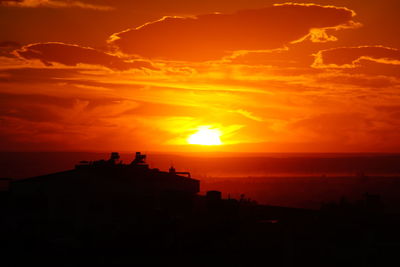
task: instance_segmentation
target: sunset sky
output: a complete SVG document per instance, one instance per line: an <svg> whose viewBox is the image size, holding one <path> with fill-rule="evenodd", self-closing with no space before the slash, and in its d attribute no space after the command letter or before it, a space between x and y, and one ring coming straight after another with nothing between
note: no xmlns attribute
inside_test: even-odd
<svg viewBox="0 0 400 267"><path fill-rule="evenodd" d="M11 0L0 0L0 151L203 151L214 150L226 152L400 152L400 0L329 0L292 2L263 0Z"/></svg>

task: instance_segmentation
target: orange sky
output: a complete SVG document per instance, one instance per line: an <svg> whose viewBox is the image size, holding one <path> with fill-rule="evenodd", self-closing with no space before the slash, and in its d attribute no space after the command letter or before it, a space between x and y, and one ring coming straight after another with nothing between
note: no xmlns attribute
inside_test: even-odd
<svg viewBox="0 0 400 267"><path fill-rule="evenodd" d="M0 0L0 151L69 151L73 150L122 151L204 151L213 150L231 152L400 152L400 41L399 18L400 2L396 0L367 1L363 0L302 1L298 3L264 0L78 0ZM220 133L221 146L203 146L189 143L190 138L200 128Z"/></svg>

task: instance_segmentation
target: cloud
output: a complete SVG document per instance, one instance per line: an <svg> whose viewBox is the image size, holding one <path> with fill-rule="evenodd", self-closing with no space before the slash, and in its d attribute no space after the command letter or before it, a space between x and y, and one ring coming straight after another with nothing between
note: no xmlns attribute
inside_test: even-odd
<svg viewBox="0 0 400 267"><path fill-rule="evenodd" d="M313 115L309 117L295 122L290 126L294 131L302 128L309 134L309 138L314 138L326 141L331 141L335 140L344 144L350 142L362 142L361 138L369 132L374 126L371 120L365 114L350 112L345 113L326 113Z"/></svg>
<svg viewBox="0 0 400 267"><path fill-rule="evenodd" d="M383 105L375 106L374 108L379 112L383 113L383 115L388 117L387 122L388 120L388 125L390 122L390 125L395 126L395 127L400 126L400 105L396 104L391 104L393 105ZM382 117L382 114L380 114L381 115Z"/></svg>
<svg viewBox="0 0 400 267"><path fill-rule="evenodd" d="M85 142L91 142L90 146L94 148L100 144L114 142L110 147L115 146L113 135L124 133L123 127L132 117L121 117L120 114L127 110L131 109L137 105L134 101L112 98L105 98L99 97L95 98L75 97L61 96L63 97L32 94L16 94L0 93L0 145L5 148L22 149L22 150L34 147L36 149L67 149L74 145L74 149L85 148ZM129 129L129 133L132 138L136 137L131 126L127 125L124 127ZM129 141L127 135L122 139Z"/></svg>
<svg viewBox="0 0 400 267"><path fill-rule="evenodd" d="M0 5L5 6L13 7L30 8L44 7L51 8L77 8L97 10L104 11L112 10L114 8L107 6L90 4L79 1L69 0L0 0Z"/></svg>
<svg viewBox="0 0 400 267"><path fill-rule="evenodd" d="M10 41L2 41L4 42L0 42L0 56L4 57L13 58L16 56L10 53L16 49L20 48L21 46L18 42Z"/></svg>
<svg viewBox="0 0 400 267"><path fill-rule="evenodd" d="M80 73L86 70L85 69L73 68L37 68L21 67L17 68L12 66L12 68L0 69L0 87L6 83L8 87L10 83L18 83L31 85L38 84L43 85L44 83L47 87L51 83L55 83L64 82L70 80L74 81L79 82L98 79L98 77L85 72L84 78ZM78 76L82 79L77 80Z"/></svg>
<svg viewBox="0 0 400 267"><path fill-rule="evenodd" d="M116 116L138 105L133 101L127 101L121 98L115 98L93 97L89 98L81 97L82 98L62 96L64 97L36 94L13 94L0 92L0 117L17 118L21 120L36 122L41 122L73 124L83 124L94 123L104 118ZM97 116L85 115L93 113ZM80 115L75 117L73 115Z"/></svg>
<svg viewBox="0 0 400 267"><path fill-rule="evenodd" d="M307 5L287 3L260 9L244 10L231 14L209 14L192 17L165 17L157 21L148 23L138 27L113 34L109 39L109 43L125 54L134 54L149 58L156 58L174 60L199 61L215 60L231 54L236 51L246 50L253 51L283 48L290 43L301 42L308 39L314 42L333 41L335 37L327 35L326 30L336 30L344 28L353 28L359 25L353 21L354 12L346 8L330 6L323 6L312 4Z"/></svg>
<svg viewBox="0 0 400 267"><path fill-rule="evenodd" d="M312 66L316 68L355 68L361 66L360 62L364 60L372 61L378 63L400 65L400 51L399 49L381 46L360 46L356 47L346 47L334 48L320 51L314 55L315 59Z"/></svg>
<svg viewBox="0 0 400 267"><path fill-rule="evenodd" d="M398 78L384 75L369 75L353 73L328 73L324 74L318 75L315 78L315 82L319 84L323 84L328 85L326 84L341 85L350 85L359 87L364 88L372 88L376 89L381 88L392 88L400 85L400 82Z"/></svg>
<svg viewBox="0 0 400 267"><path fill-rule="evenodd" d="M255 121L260 122L264 121L264 119L260 117L255 115L251 112L243 109L237 109L239 110L234 110L230 112L235 112L242 115L243 116L247 118Z"/></svg>
<svg viewBox="0 0 400 267"><path fill-rule="evenodd" d="M272 66L287 69L295 67L296 68L309 68L314 60L313 53L315 53L315 49L320 50L319 45L317 44L311 44L308 42L303 42L289 45L283 49L279 49L262 51L242 51L234 53L231 57L224 58L224 60L230 63L235 64L253 66Z"/></svg>
<svg viewBox="0 0 400 267"><path fill-rule="evenodd" d="M4 42L0 42L0 48L11 48L9 47L13 48L20 47L20 44L18 42L10 41L2 41Z"/></svg>
<svg viewBox="0 0 400 267"><path fill-rule="evenodd" d="M26 60L39 60L45 65L50 66L54 63L58 63L69 66L76 66L79 64L86 64L103 66L113 70L117 70L122 71L132 69L139 69L143 68L156 70L156 68L149 62L141 60L126 60L114 55L109 54L92 48L69 44L52 42L48 43L40 43L27 45L16 51L15 52L18 56Z"/></svg>

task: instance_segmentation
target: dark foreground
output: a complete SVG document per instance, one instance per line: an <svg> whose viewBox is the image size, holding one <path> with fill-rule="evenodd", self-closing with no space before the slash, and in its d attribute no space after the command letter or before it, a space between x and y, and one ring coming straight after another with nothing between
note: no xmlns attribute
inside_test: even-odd
<svg viewBox="0 0 400 267"><path fill-rule="evenodd" d="M180 204L155 210L140 204L137 199L129 203L120 203L119 207L113 207L111 216L97 207L93 207L77 217L71 217L67 211L62 210L49 214L45 210L33 212L27 208L3 212L1 232L2 240L2 266L23 266L40 265L67 266L139 266L172 264L176 266L261 266L323 266L396 266L400 245L399 216L382 214L374 211L357 210L344 206L317 212L276 207L258 206L245 201L225 200L211 200L201 196L191 199L179 196L180 200L193 201L190 203Z"/></svg>
<svg viewBox="0 0 400 267"><path fill-rule="evenodd" d="M237 199L223 199L219 191L210 191L204 196L198 195L199 185L197 180L182 176L172 168L168 173L147 167L140 155L129 165L118 163L115 158L80 165L74 170L12 182L9 191L1 193L1 220L0 225L2 266L146 266L154 265L197 266L395 266L399 264L398 253L400 246L400 216L396 213L387 213L379 195L366 194L357 202L340 201L323 205L320 210L312 210L260 205L244 197Z"/></svg>

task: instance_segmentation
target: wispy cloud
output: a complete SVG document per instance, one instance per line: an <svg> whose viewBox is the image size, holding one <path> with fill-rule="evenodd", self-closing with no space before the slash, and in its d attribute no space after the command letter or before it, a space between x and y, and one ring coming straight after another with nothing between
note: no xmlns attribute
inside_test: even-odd
<svg viewBox="0 0 400 267"><path fill-rule="evenodd" d="M359 46L355 47L342 47L329 49L320 51L314 55L315 59L312 66L316 68L355 68L361 65L360 62L363 60L367 60L379 63L387 64L400 65L400 50L395 48L388 47L382 46Z"/></svg>
<svg viewBox="0 0 400 267"><path fill-rule="evenodd" d="M48 66L52 65L52 63L58 63L69 66L75 66L79 64L89 64L103 66L113 70L124 70L145 68L155 70L157 69L148 61L140 60L125 59L111 54L88 47L84 47L77 45L68 44L56 42L52 42L48 43L40 43L27 45L19 49L14 51L14 53L24 60L39 60L44 64Z"/></svg>
<svg viewBox="0 0 400 267"><path fill-rule="evenodd" d="M114 9L109 6L91 4L80 1L70 0L0 0L0 5L12 7L31 8L45 7L50 8L77 8L97 10L102 11L106 11Z"/></svg>

